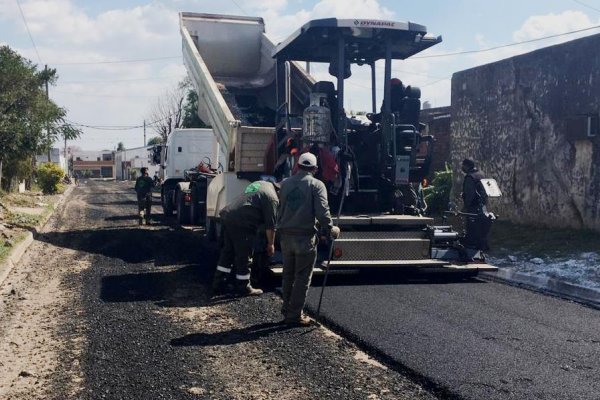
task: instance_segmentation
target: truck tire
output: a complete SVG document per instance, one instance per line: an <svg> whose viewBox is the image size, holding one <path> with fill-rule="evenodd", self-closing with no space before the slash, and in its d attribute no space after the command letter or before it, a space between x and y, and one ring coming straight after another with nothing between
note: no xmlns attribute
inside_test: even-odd
<svg viewBox="0 0 600 400"><path fill-rule="evenodd" d="M161 202L163 210L164 215L167 216L172 216L173 214L173 205L171 204L170 197L167 192L166 194L163 190L161 193Z"/></svg>
<svg viewBox="0 0 600 400"><path fill-rule="evenodd" d="M206 236L209 242L216 242L217 240L217 234L216 223L214 219L207 216L206 221L205 228Z"/></svg>
<svg viewBox="0 0 600 400"><path fill-rule="evenodd" d="M185 206L184 195L186 194L181 191L177 191L177 197L176 195L177 203L177 217L178 223L182 225L190 223L190 211L189 206Z"/></svg>

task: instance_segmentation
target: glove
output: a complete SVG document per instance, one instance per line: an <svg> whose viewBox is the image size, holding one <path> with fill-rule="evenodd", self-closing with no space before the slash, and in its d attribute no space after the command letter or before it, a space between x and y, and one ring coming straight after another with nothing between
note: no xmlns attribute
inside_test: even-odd
<svg viewBox="0 0 600 400"><path fill-rule="evenodd" d="M333 240L334 238L334 240L339 238L341 232L339 227L335 226L333 226L330 232L330 235Z"/></svg>

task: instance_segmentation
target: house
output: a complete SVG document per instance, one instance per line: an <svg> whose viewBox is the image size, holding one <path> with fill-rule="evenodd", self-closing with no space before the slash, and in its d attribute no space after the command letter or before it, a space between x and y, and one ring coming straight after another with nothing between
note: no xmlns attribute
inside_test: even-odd
<svg viewBox="0 0 600 400"><path fill-rule="evenodd" d="M141 147L133 148L115 152L115 160L116 178L120 180L128 180L140 176L142 167L148 168L149 175L152 176L159 170L159 166L150 164L150 152L153 146L143 146Z"/></svg>
<svg viewBox="0 0 600 400"><path fill-rule="evenodd" d="M73 174L78 177L101 178L115 178L115 174L114 153L109 150L104 150L102 151L74 151L72 155L73 169Z"/></svg>

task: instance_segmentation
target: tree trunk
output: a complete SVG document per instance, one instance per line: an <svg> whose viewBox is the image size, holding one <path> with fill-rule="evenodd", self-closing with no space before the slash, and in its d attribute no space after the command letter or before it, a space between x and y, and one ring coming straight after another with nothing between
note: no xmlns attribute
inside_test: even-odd
<svg viewBox="0 0 600 400"><path fill-rule="evenodd" d="M0 159L0 189L2 186L1 187L2 182L2 175L3 161L4 160Z"/></svg>

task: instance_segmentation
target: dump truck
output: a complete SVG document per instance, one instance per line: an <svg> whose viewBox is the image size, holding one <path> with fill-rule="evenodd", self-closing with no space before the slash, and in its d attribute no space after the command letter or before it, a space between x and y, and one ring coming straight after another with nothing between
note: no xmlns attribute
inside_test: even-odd
<svg viewBox="0 0 600 400"><path fill-rule="evenodd" d="M219 164L219 146L211 129L190 128L186 129L179 128L173 131L168 137L166 143L155 148L154 164L160 164L161 190L161 205L165 216L170 216L175 213L180 224L204 224L206 212L206 189L211 179L217 175L222 168Z"/></svg>
<svg viewBox="0 0 600 400"><path fill-rule="evenodd" d="M329 267L333 270L391 267L396 268L441 269L473 273L496 268L485 263L483 249L465 248L460 242L460 235L449 226L435 226L434 219L423 215L423 205L417 200L409 204L422 180L429 175L435 139L427 134L419 122L420 90L392 78L392 60L403 60L441 42L442 38L428 33L425 26L409 22L332 18L309 21L277 46L266 36L263 18L182 12L180 18L184 65L199 96L198 115L211 126L225 157L224 170L208 184L206 204L206 227L209 237L218 233L219 211L243 192L248 183L268 175L281 179L292 174L296 157L303 151L312 151L322 164L318 178L325 182L335 223L342 229L342 236L336 240ZM356 123L347 116L344 108L345 80L349 78L355 65L371 67L371 91L364 94L371 99L370 123ZM315 80L300 63L326 63L335 82ZM376 92L378 61L383 61L383 106L378 110ZM274 273L281 270L276 259L266 263ZM328 251L322 251L318 265L326 265ZM255 259L264 260L257 245Z"/></svg>

